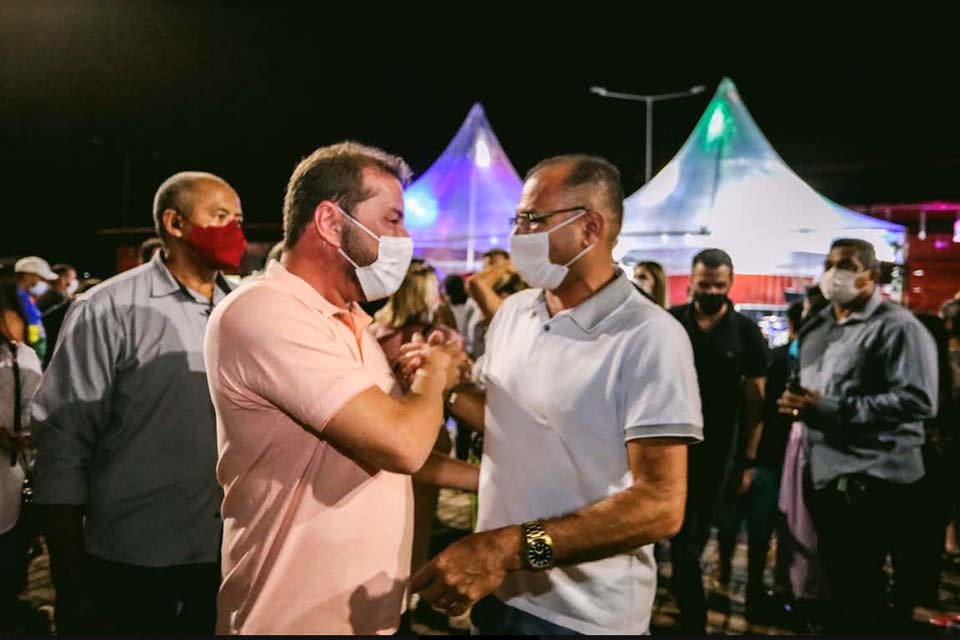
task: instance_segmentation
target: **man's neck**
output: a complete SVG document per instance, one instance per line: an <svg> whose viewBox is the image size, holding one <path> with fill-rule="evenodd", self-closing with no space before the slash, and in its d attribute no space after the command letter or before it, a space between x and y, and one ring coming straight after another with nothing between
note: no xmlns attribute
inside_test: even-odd
<svg viewBox="0 0 960 640"><path fill-rule="evenodd" d="M551 317L564 310L574 308L582 303L612 281L615 277L616 273L611 259L592 268L583 277L572 282L562 284L558 289L552 291L546 290L545 294L548 311Z"/></svg>
<svg viewBox="0 0 960 640"><path fill-rule="evenodd" d="M280 262L289 272L305 281L330 303L346 310L354 300L345 295L340 285L351 275L331 264L328 268L318 269L316 265L321 264L320 258L305 257L293 251L284 251Z"/></svg>
<svg viewBox="0 0 960 640"><path fill-rule="evenodd" d="M204 265L194 256L188 253L182 248L171 242L171 247L165 254L163 260L166 266L176 280L189 289L209 300L213 300L217 271L211 269Z"/></svg>
<svg viewBox="0 0 960 640"><path fill-rule="evenodd" d="M867 305L873 296L876 288L872 288L860 296L859 296L848 305L844 306L834 303L832 305L835 319L838 321L844 321L854 313L862 311Z"/></svg>

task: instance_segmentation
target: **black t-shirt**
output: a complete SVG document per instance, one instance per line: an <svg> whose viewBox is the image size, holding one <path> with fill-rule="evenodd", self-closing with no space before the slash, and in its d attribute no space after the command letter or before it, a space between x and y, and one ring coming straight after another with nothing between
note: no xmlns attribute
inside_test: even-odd
<svg viewBox="0 0 960 640"><path fill-rule="evenodd" d="M782 468L787 443L793 420L791 416L780 414L777 402L785 390L789 371L789 344L771 350L770 361L766 373L763 409L763 430L757 453L757 465L775 469Z"/></svg>
<svg viewBox="0 0 960 640"><path fill-rule="evenodd" d="M768 348L759 327L749 318L729 308L726 314L710 332L705 332L697 325L692 303L671 308L670 312L683 324L690 338L693 349L702 403L704 422L704 441L708 444L712 441L721 446L727 445L737 434L737 426L742 413L744 380L748 378L759 378L765 375L768 358Z"/></svg>

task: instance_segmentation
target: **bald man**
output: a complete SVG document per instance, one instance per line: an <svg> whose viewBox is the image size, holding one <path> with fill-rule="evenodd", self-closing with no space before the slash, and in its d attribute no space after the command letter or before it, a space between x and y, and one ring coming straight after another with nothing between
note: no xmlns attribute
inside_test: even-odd
<svg viewBox="0 0 960 640"><path fill-rule="evenodd" d="M33 427L37 448L35 501L44 507L57 599L56 622L59 633L208 634L214 630L222 524L219 511L222 494L215 476L217 454L215 420L204 369L203 345L209 312L230 290L220 272L237 268L245 248L240 200L232 186L210 173L186 172L173 175L158 188L154 204L154 219L163 247L149 262L106 281L72 305L62 328L60 339L32 408Z"/></svg>
<svg viewBox="0 0 960 640"><path fill-rule="evenodd" d="M691 346L679 322L640 293L614 264L612 254L624 209L618 170L604 159L583 155L566 155L542 161L526 176L509 247L514 267L531 287L506 299L488 328L486 350L474 369L476 385L455 389L447 403L456 418L484 433L477 533L455 542L412 577L411 590L455 616L473 605L473 623L481 633L501 635L646 634L657 582L651 543L674 535L682 522L686 487L686 446L702 438L702 415ZM421 356L412 345L407 354L413 367Z"/></svg>

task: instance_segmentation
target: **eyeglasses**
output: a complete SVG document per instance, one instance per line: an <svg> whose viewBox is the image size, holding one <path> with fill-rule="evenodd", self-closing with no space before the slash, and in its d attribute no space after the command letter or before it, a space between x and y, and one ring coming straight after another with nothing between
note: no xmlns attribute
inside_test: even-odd
<svg viewBox="0 0 960 640"><path fill-rule="evenodd" d="M581 205L577 206L543 212L530 211L517 213L517 215L509 219L511 227L527 229L540 222L550 217L558 214L582 210L589 211L586 206Z"/></svg>

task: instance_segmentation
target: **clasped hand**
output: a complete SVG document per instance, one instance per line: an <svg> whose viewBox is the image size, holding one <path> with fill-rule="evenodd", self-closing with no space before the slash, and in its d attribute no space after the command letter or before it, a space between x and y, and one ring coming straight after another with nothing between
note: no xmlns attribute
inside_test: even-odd
<svg viewBox="0 0 960 640"><path fill-rule="evenodd" d="M777 401L779 413L795 417L799 417L804 412L814 409L818 403L821 397L818 392L806 389L802 389L800 394L787 390L783 394Z"/></svg>
<svg viewBox="0 0 960 640"><path fill-rule="evenodd" d="M463 339L457 334L434 330L425 341L421 333L414 334L413 339L401 347L398 360L401 375L407 385L411 384L416 372L429 362L433 361L445 370L446 378L444 387L446 391L460 384L468 382L472 363L464 350Z"/></svg>

